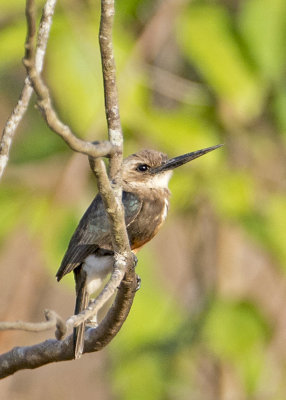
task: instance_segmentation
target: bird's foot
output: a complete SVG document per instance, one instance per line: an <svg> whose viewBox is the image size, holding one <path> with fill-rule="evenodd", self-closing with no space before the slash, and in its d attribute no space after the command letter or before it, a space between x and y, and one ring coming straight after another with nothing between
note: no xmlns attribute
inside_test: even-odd
<svg viewBox="0 0 286 400"><path fill-rule="evenodd" d="M86 326L91 328L95 328L99 326L97 325L99 325L97 321L93 321L92 319L88 319L86 322Z"/></svg>
<svg viewBox="0 0 286 400"><path fill-rule="evenodd" d="M138 263L138 259L136 255L132 252L133 258L134 269L136 267Z"/></svg>
<svg viewBox="0 0 286 400"><path fill-rule="evenodd" d="M137 292L141 287L141 280L140 276L136 275L136 279L137 283L135 290Z"/></svg>
<svg viewBox="0 0 286 400"><path fill-rule="evenodd" d="M86 321L86 325L88 325L90 327L96 328L98 325L97 315L95 315L93 316Z"/></svg>

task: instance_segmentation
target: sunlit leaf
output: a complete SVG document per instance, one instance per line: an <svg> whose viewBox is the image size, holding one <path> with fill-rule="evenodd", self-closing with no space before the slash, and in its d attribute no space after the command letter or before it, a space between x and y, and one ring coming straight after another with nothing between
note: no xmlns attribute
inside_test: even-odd
<svg viewBox="0 0 286 400"><path fill-rule="evenodd" d="M4 29L0 30L0 54L2 55L0 58L0 70L8 67L13 63L17 63L15 64L21 65L21 60L24 55L24 45L26 33L26 28L23 20L13 25L9 25Z"/></svg>
<svg viewBox="0 0 286 400"><path fill-rule="evenodd" d="M243 119L251 118L258 114L261 109L263 98L263 91L262 83L254 73L251 66L247 62L231 29L231 21L223 8L218 6L194 5L189 8L188 12L181 16L180 21L177 25L178 33L178 41L190 62L196 66L203 77L211 87L217 97L228 105L236 115Z"/></svg>
<svg viewBox="0 0 286 400"><path fill-rule="evenodd" d="M76 132L85 133L95 120L98 119L103 123L104 121L103 92L103 87L101 75L100 57L96 37L90 36L84 36L84 32L68 31L65 24L68 23L63 19L58 19L52 32L49 47L49 61L47 68L48 79L52 89L52 93L64 119L68 121L71 126Z"/></svg>
<svg viewBox="0 0 286 400"><path fill-rule="evenodd" d="M229 171L221 171L220 175L216 179L209 182L208 191L211 199L220 215L224 218L232 218L236 219L243 216L244 214L248 214L255 204L255 189L253 179L249 174L241 172Z"/></svg>
<svg viewBox="0 0 286 400"><path fill-rule="evenodd" d="M283 0L249 0L242 3L242 7L239 19L239 26L253 61L258 67L264 77L269 78L273 81L279 81L282 72L283 72L286 59L285 53L286 39L286 2Z"/></svg>

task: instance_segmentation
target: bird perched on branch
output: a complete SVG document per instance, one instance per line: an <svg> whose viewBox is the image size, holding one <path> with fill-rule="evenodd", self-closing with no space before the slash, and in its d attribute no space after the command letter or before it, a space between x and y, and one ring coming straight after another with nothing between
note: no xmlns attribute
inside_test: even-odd
<svg viewBox="0 0 286 400"><path fill-rule="evenodd" d="M143 150L126 158L123 162L122 173L122 201L125 213L125 221L131 249L135 253L155 236L166 218L168 210L170 192L168 188L168 183L174 169L222 146L218 145L168 159L166 154L152 150ZM112 272L114 261L114 256L110 231L110 224L100 194L98 194L93 201L83 216L71 239L68 247L56 276L58 281L69 272L73 271L76 285L76 297L75 314L79 313L88 306L90 296L100 287L108 274ZM75 358L79 358L83 352L85 323L74 330L74 344Z"/></svg>

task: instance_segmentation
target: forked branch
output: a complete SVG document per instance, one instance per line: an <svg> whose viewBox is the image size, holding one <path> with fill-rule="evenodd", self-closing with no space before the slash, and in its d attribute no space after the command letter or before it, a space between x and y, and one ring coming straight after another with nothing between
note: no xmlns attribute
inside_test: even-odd
<svg viewBox="0 0 286 400"><path fill-rule="evenodd" d="M69 145L72 150L94 157L106 156L111 154L116 150L112 144L108 141L98 142L94 143L85 141L79 138L71 131L70 127L62 122L59 118L53 107L49 92L36 67L35 52L36 21L35 10L35 4L34 0L27 0L26 7L26 15L28 32L25 46L26 48L25 56L23 61L34 90L37 96L37 103L50 129L63 138L64 141ZM48 2L53 0L47 0Z"/></svg>
<svg viewBox="0 0 286 400"><path fill-rule="evenodd" d="M91 167L97 178L98 187L102 197L110 220L112 240L115 256L115 263L114 270L109 281L98 297L90 306L79 315L70 317L63 326L58 318L55 323L59 325L57 336L58 340L64 333L64 329L76 326L94 314L117 291L114 303L103 320L97 328L86 331L85 352L98 351L113 339L126 319L132 304L137 284L134 268L135 261L131 251L125 225L124 212L121 200L122 191L121 184L121 173L123 140L119 112L117 88L116 87L115 65L112 44L112 32L114 13L114 0L101 0L101 20L99 36L102 60L105 102L109 141L99 142L87 142L78 138L67 125L62 123L53 108L48 88L43 81L40 75L41 70L37 64L37 55L40 38L35 49L36 25L34 0L27 0L26 7L26 14L28 30L24 62L28 77L37 96L37 103L49 127L66 141L73 150L88 155ZM4 377L24 368L35 368L51 362L70 359L74 357L72 339L70 335L64 341L49 340L33 346L16 348L7 353L0 356L0 377ZM110 160L109 178L103 161L97 158L103 156L108 156ZM53 10L56 0L47 0L45 10ZM53 11L50 12L48 17L52 17Z"/></svg>

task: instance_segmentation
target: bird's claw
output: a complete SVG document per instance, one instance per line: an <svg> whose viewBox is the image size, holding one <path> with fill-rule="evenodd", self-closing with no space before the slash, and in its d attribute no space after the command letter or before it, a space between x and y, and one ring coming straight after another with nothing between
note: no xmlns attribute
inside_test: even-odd
<svg viewBox="0 0 286 400"><path fill-rule="evenodd" d="M87 328L96 328L98 327L98 323L97 322L93 322L89 320L87 320L86 325Z"/></svg>
<svg viewBox="0 0 286 400"><path fill-rule="evenodd" d="M138 259L136 255L132 252L133 258L134 269L136 267L138 263Z"/></svg>
<svg viewBox="0 0 286 400"><path fill-rule="evenodd" d="M96 328L98 325L97 316L95 316L91 317L91 318L87 320L86 325L89 327Z"/></svg>
<svg viewBox="0 0 286 400"><path fill-rule="evenodd" d="M137 292L141 287L141 279L137 274L136 277L136 286L135 291Z"/></svg>

